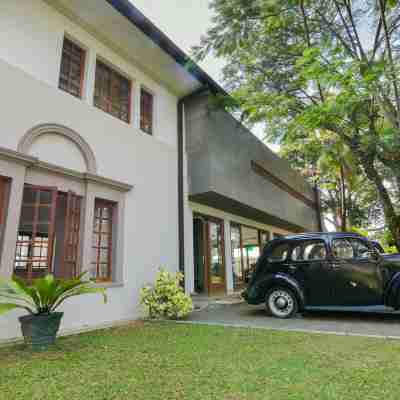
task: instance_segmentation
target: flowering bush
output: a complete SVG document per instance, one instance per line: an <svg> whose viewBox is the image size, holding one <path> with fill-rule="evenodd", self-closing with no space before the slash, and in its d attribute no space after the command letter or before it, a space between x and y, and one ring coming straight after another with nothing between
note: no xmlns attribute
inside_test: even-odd
<svg viewBox="0 0 400 400"><path fill-rule="evenodd" d="M190 297L186 295L180 285L180 283L183 279L183 274L179 273L175 275L161 269L158 274L154 286L147 286L141 289L141 302L146 308L150 318L161 318L176 319L183 318L191 312L193 308L192 301Z"/></svg>

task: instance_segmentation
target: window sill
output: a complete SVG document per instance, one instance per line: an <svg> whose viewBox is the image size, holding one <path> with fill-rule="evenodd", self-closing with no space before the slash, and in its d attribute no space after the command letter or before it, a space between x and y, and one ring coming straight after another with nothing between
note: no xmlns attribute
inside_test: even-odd
<svg viewBox="0 0 400 400"><path fill-rule="evenodd" d="M94 283L95 287L102 288L117 288L124 287L124 283L122 282L96 282Z"/></svg>

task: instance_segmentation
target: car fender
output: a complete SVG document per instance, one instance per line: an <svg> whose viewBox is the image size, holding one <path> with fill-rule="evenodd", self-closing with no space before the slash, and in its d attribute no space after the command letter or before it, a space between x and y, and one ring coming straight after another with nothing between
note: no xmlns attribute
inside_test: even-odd
<svg viewBox="0 0 400 400"><path fill-rule="evenodd" d="M275 273L266 276L258 285L261 288L265 298L268 290L274 286L283 286L288 288L292 290L295 294L299 303L299 307L300 309L304 308L305 304L305 297L304 292L301 286L297 280L290 276L286 274L282 273Z"/></svg>
<svg viewBox="0 0 400 400"><path fill-rule="evenodd" d="M392 278L389 283L385 291L384 297L384 301L385 305L398 309L400 308L400 272L397 272Z"/></svg>

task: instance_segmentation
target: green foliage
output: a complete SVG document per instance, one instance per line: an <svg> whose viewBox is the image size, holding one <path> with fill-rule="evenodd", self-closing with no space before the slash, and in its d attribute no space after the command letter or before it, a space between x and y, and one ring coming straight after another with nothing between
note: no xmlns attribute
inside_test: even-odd
<svg viewBox="0 0 400 400"><path fill-rule="evenodd" d="M55 279L53 275L49 274L42 278L33 280L31 285L27 284L25 281L14 276L11 281L0 280L0 315L15 309L24 309L30 314L34 315L49 314L55 312L58 307L69 298L85 294L98 293L103 294L104 304L107 300L105 289L101 288L95 287L91 281L83 280L84 273L74 279L69 280Z"/></svg>
<svg viewBox="0 0 400 400"><path fill-rule="evenodd" d="M338 166L345 168L347 192L353 194L353 205L360 197L369 198L372 192L378 197L385 216L385 224L392 232L396 245L400 249L400 223L396 217L399 213L400 188L400 54L398 50L400 5L398 1L278 0L212 0L211 5L215 15L213 25L194 52L199 59L211 51L228 62L224 70L225 85L235 99L229 110L240 108L246 121L265 123L267 140L280 144L284 155L291 161L297 158L302 165L300 169L315 182L322 182L335 185L338 179ZM370 216L363 204L355 213L362 219ZM360 177L364 180L365 196Z"/></svg>
<svg viewBox="0 0 400 400"><path fill-rule="evenodd" d="M180 284L183 280L183 276L180 272L175 275L161 269L157 276L155 284L153 287L147 286L141 289L141 302L146 308L149 314L150 318L160 318L177 319L185 317L192 311L193 307L191 298L185 294Z"/></svg>

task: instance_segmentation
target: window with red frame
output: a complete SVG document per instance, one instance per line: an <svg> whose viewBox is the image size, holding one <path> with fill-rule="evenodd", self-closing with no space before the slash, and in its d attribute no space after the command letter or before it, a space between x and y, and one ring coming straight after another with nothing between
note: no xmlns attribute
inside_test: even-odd
<svg viewBox="0 0 400 400"><path fill-rule="evenodd" d="M57 188L47 188L29 185L25 185L16 248L14 271L16 275L29 280L42 276L53 271L51 266L53 245L57 197Z"/></svg>
<svg viewBox="0 0 400 400"><path fill-rule="evenodd" d="M71 279L79 274L79 264L80 224L82 201L81 197L72 192L65 193L57 191L57 188L37 186L26 184L24 188L22 206L17 239L14 266L14 274L28 281L51 273L57 278Z"/></svg>
<svg viewBox="0 0 400 400"><path fill-rule="evenodd" d="M99 281L108 281L112 280L112 240L114 212L116 205L115 203L108 201L96 199L95 206L93 230L92 259L92 278L93 278Z"/></svg>
<svg viewBox="0 0 400 400"><path fill-rule="evenodd" d="M96 68L94 102L95 106L112 115L128 123L130 122L131 92L131 82L122 75L100 61L97 61Z"/></svg>
<svg viewBox="0 0 400 400"><path fill-rule="evenodd" d="M64 37L59 83L59 88L79 98L82 97L84 74L85 64L85 51L80 47L70 40Z"/></svg>
<svg viewBox="0 0 400 400"><path fill-rule="evenodd" d="M141 99L140 122L140 126L141 130L151 135L153 134L153 108L154 100L153 95L149 92L142 88L141 91Z"/></svg>

